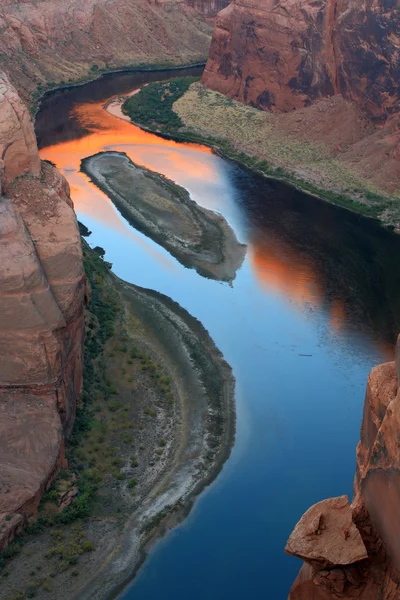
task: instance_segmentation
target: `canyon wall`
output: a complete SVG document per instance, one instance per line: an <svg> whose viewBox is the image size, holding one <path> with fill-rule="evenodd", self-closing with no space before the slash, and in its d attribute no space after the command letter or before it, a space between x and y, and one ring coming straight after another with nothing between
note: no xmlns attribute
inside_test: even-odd
<svg viewBox="0 0 400 600"><path fill-rule="evenodd" d="M127 65L162 62L185 63L202 60L207 56L211 37L211 27L204 22L203 14L212 15L223 0L79 0L24 0L8 0L0 5L0 67L10 75L18 90L24 93L34 91L39 84L72 80L88 76L88 71L93 77L99 68L115 68Z"/></svg>
<svg viewBox="0 0 400 600"><path fill-rule="evenodd" d="M222 10L228 6L230 0L185 0L186 5L192 8L204 17L208 19L212 19Z"/></svg>
<svg viewBox="0 0 400 600"><path fill-rule="evenodd" d="M67 182L54 167L40 161L33 128L28 112L4 73L0 73L0 178L1 187L0 208L0 494L0 552L35 511L44 492L64 463L64 440L70 433L74 422L76 406L82 383L84 325L84 303L86 287L79 233Z"/></svg>
<svg viewBox="0 0 400 600"><path fill-rule="evenodd" d="M379 365L373 369L368 379L360 441L357 448L357 468L354 486L354 497L351 505L346 497L325 500L311 507L300 520L288 541L286 551L305 561L289 595L289 600L332 600L336 599L385 600L400 600L400 592L400 455L399 448L400 416L400 345L398 342L396 362Z"/></svg>
<svg viewBox="0 0 400 600"><path fill-rule="evenodd" d="M203 83L210 88L263 109L284 112L307 106L318 98L342 94L345 99L356 103L364 112L377 119L383 119L400 110L400 13L398 3L386 0L368 0L362 3L355 0L321 0L317 2L305 0L232 0L231 4L218 15Z"/></svg>

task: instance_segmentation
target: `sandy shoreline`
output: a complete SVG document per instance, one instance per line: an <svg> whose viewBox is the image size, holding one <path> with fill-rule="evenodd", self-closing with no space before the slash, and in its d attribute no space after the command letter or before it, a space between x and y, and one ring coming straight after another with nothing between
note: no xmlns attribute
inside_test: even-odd
<svg viewBox="0 0 400 600"><path fill-rule="evenodd" d="M189 513L197 497L217 476L230 454L235 435L234 378L230 368L200 322L169 298L157 292L143 289L118 280L125 302L132 303L152 322L151 326L166 346L166 351L174 354L185 374L184 389L193 393L203 387L203 392L184 399L181 408L181 422L176 424L180 429L181 437L171 469L166 471L154 490L126 523L118 550L96 575L74 598L81 600L110 599L116 597L133 577L145 559L147 550L169 530L184 520Z"/></svg>

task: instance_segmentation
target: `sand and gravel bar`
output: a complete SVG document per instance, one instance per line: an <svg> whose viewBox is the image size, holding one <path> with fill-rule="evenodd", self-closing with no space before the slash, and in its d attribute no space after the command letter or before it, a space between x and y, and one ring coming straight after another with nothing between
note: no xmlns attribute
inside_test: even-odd
<svg viewBox="0 0 400 600"><path fill-rule="evenodd" d="M161 245L186 267L195 269L202 276L230 283L235 279L237 270L241 267L246 253L246 246L238 242L234 232L225 219L221 215L200 206L192 200L186 190L165 177L133 163L126 154L117 152L103 152L85 159L81 162L81 170L110 198L121 213L134 227Z"/></svg>
<svg viewBox="0 0 400 600"><path fill-rule="evenodd" d="M166 371L172 374L176 399L174 418L167 423L162 422L160 411L153 426L158 427L158 420L164 437L171 446L164 462L147 466L142 486L146 491L136 509L126 522L118 545L92 578L75 598L86 600L115 598L135 574L152 544L186 517L199 493L215 479L230 454L235 439L235 381L231 369L201 323L178 304L167 296L126 283L112 275L119 292L126 314L134 314L137 323L141 323L141 338ZM154 477L153 469L159 470Z"/></svg>

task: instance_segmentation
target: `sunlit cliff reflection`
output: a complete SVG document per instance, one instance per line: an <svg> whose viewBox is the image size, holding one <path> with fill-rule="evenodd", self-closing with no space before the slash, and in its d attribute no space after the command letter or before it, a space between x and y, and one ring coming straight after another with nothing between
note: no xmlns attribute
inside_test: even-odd
<svg viewBox="0 0 400 600"><path fill-rule="evenodd" d="M78 127L79 135L69 136L64 133L61 142L41 148L41 157L55 163L69 181L75 207L78 212L133 240L167 269L177 269L176 262L156 246L148 243L124 222L109 199L80 171L81 160L85 157L108 150L124 152L136 163L163 174L188 190L194 200L207 207L224 213L248 247L248 262L261 290L278 294L295 309L320 309L326 314L332 332L340 335L350 327L354 333L350 313L353 309L358 294L372 293L366 286L366 278L359 268L359 256L355 254L352 266L352 248L347 239L341 239L340 227L335 224L336 213L320 205L312 215L303 212L298 219L299 204L298 192L273 188L269 192L253 193L261 203L237 207L237 218L226 213L236 203L232 201L233 188L222 163L209 148L197 144L181 143L165 139L144 131L127 121L122 114L118 102L111 103L108 112L105 108L109 101L76 103L69 111L70 118ZM338 279L329 261L333 252L333 260L337 262L335 252L345 251L350 267L346 277L354 278L354 287L341 279L342 271L338 271ZM377 341L381 352L387 357L392 357L392 345ZM371 297L371 307L376 310L377 303ZM328 233L327 241L320 233L324 231ZM371 313L371 322L377 321L376 316ZM299 251L299 248L309 248L310 252ZM313 244L319 252L313 253Z"/></svg>

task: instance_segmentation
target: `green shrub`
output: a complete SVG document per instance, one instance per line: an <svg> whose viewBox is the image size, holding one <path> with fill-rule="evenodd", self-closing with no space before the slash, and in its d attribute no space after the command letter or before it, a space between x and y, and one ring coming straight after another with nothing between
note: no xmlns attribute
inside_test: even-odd
<svg viewBox="0 0 400 600"><path fill-rule="evenodd" d="M148 416L156 417L157 415L156 411L147 407L144 410L145 415L150 415Z"/></svg>
<svg viewBox="0 0 400 600"><path fill-rule="evenodd" d="M90 552L94 550L94 546L93 542L89 541L87 541L82 544L82 548L83 552Z"/></svg>
<svg viewBox="0 0 400 600"><path fill-rule="evenodd" d="M181 128L183 124L180 118L173 110L173 104L178 99L187 91L190 85L199 79L194 77L184 77L162 82L157 82L151 83L141 89L141 91L130 98L123 105L123 112L129 116L131 120L145 126L159 126L162 130L169 131Z"/></svg>

